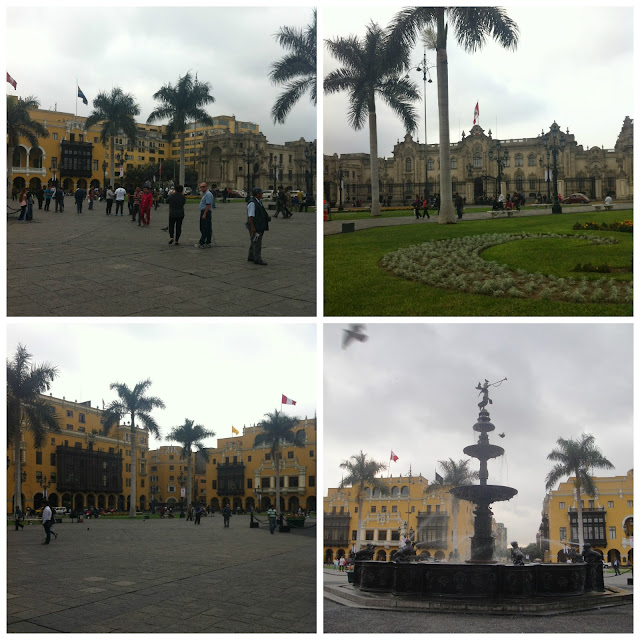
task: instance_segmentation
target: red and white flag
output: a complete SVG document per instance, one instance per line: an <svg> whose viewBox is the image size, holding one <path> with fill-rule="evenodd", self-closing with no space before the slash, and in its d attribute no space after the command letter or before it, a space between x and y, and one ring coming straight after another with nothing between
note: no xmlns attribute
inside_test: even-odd
<svg viewBox="0 0 640 640"><path fill-rule="evenodd" d="M6 79L8 83L12 85L14 89L17 89L17 82L12 78L8 72L6 74Z"/></svg>
<svg viewBox="0 0 640 640"><path fill-rule="evenodd" d="M392 451L391 450L390 460L394 462L395 462L399 459L397 455Z"/></svg>
<svg viewBox="0 0 640 640"><path fill-rule="evenodd" d="M296 401L293 400L287 397L283 394L282 397L281 404L294 405L296 405Z"/></svg>
<svg viewBox="0 0 640 640"><path fill-rule="evenodd" d="M473 124L475 125L478 120L479 123L479 105L477 101L474 111L474 117Z"/></svg>

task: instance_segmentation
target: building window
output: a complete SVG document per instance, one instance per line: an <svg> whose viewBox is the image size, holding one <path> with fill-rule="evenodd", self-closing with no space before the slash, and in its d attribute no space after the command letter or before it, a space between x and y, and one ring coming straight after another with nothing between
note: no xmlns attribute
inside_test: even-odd
<svg viewBox="0 0 640 640"><path fill-rule="evenodd" d="M308 482L308 486L311 487L315 487L315 476L309 476Z"/></svg>
<svg viewBox="0 0 640 640"><path fill-rule="evenodd" d="M265 461L270 461L271 459L271 455L269 454L265 454Z"/></svg>
<svg viewBox="0 0 640 640"><path fill-rule="evenodd" d="M397 505L392 505L392 513L397 513Z"/></svg>
<svg viewBox="0 0 640 640"><path fill-rule="evenodd" d="M481 168L482 166L482 159L481 154L477 153L475 153L473 157L473 167L476 168Z"/></svg>
<svg viewBox="0 0 640 640"><path fill-rule="evenodd" d="M293 451L290 451L287 453L288 459L293 459L294 456Z"/></svg>
<svg viewBox="0 0 640 640"><path fill-rule="evenodd" d="M40 451L36 451L36 464L42 464L42 452Z"/></svg>
<svg viewBox="0 0 640 640"><path fill-rule="evenodd" d="M357 530L352 530L352 537L351 539L355 541L357 538Z"/></svg>
<svg viewBox="0 0 640 640"><path fill-rule="evenodd" d="M58 166L57 161L57 157L51 157L51 168L53 169L57 169Z"/></svg>
<svg viewBox="0 0 640 640"><path fill-rule="evenodd" d="M409 172L410 171L412 170L412 162L410 157L407 157L405 161L405 170Z"/></svg>
<svg viewBox="0 0 640 640"><path fill-rule="evenodd" d="M73 417L73 411L69 410L66 411L66 416L70 418Z"/></svg>
<svg viewBox="0 0 640 640"><path fill-rule="evenodd" d="M54 472L53 471L50 475L50 478L51 482L55 484L57 481L57 474Z"/></svg>
<svg viewBox="0 0 640 640"><path fill-rule="evenodd" d="M78 432L84 433L85 431L85 427L79 427L78 430Z"/></svg>
<svg viewBox="0 0 640 640"><path fill-rule="evenodd" d="M528 156L528 166L536 166L536 159L533 153Z"/></svg>
<svg viewBox="0 0 640 640"><path fill-rule="evenodd" d="M616 527L614 526L610 526L609 529L609 539L613 540L616 539Z"/></svg>
<svg viewBox="0 0 640 640"><path fill-rule="evenodd" d="M54 446L55 444L55 438L51 438L51 445Z"/></svg>
<svg viewBox="0 0 640 640"><path fill-rule="evenodd" d="M381 506L381 511L382 513L386 513L387 511L387 507L388 506L385 505Z"/></svg>
<svg viewBox="0 0 640 640"><path fill-rule="evenodd" d="M250 454L248 457L248 462L251 462L252 459Z"/></svg>
<svg viewBox="0 0 640 640"><path fill-rule="evenodd" d="M171 493L175 493L176 489L174 485L169 485L168 488L168 492Z"/></svg>
<svg viewBox="0 0 640 640"><path fill-rule="evenodd" d="M633 506L633 500L628 500L627 502L627 506L630 508L634 507Z"/></svg>
<svg viewBox="0 0 640 640"><path fill-rule="evenodd" d="M521 154L517 154L515 157L515 166L518 167L522 167L523 165L523 157Z"/></svg>
<svg viewBox="0 0 640 640"><path fill-rule="evenodd" d="M377 509L376 505L371 505L371 513L376 513Z"/></svg>
<svg viewBox="0 0 640 640"><path fill-rule="evenodd" d="M212 480L212 489L216 490L217 488L217 482L216 480Z"/></svg>
<svg viewBox="0 0 640 640"><path fill-rule="evenodd" d="M58 140L58 135L57 133L53 133L52 135L52 139L54 140Z"/></svg>
<svg viewBox="0 0 640 640"><path fill-rule="evenodd" d="M440 512L440 505L435 505L435 512L438 513Z"/></svg>
<svg viewBox="0 0 640 640"><path fill-rule="evenodd" d="M560 527L560 539L561 541L566 540L567 536L567 528L565 527Z"/></svg>
<svg viewBox="0 0 640 640"><path fill-rule="evenodd" d="M374 537L374 531L372 530L366 530L365 533L365 540L369 541L373 541Z"/></svg>
<svg viewBox="0 0 640 640"><path fill-rule="evenodd" d="M266 489L270 488L270 478L268 477L261 477L261 488L263 489L267 488Z"/></svg>
<svg viewBox="0 0 640 640"><path fill-rule="evenodd" d="M565 502L559 502L559 509L565 509Z"/></svg>
<svg viewBox="0 0 640 640"><path fill-rule="evenodd" d="M314 457L314 452L315 451L311 450L309 452L309 457Z"/></svg>
<svg viewBox="0 0 640 640"><path fill-rule="evenodd" d="M56 464L56 455L55 453L51 453L50 456L50 462L51 466L55 466Z"/></svg>
<svg viewBox="0 0 640 640"><path fill-rule="evenodd" d="M433 159L429 159L428 162L428 171L433 171L434 169L434 163Z"/></svg>
<svg viewBox="0 0 640 640"><path fill-rule="evenodd" d="M169 468L170 471L173 471L174 469L174 465L170 465Z"/></svg>
<svg viewBox="0 0 640 640"><path fill-rule="evenodd" d="M452 156L450 167L452 170L457 169L457 158L453 157ZM433 161L429 161L431 165L433 165ZM429 168L431 169L434 167L432 166Z"/></svg>
<svg viewBox="0 0 640 640"><path fill-rule="evenodd" d="M175 478L174 475L170 475L169 478L170 481L173 482Z"/></svg>
<svg viewBox="0 0 640 640"><path fill-rule="evenodd" d="M251 478L250 477L247 481L247 487L248 489L252 489L253 487L253 479Z"/></svg>
<svg viewBox="0 0 640 640"><path fill-rule="evenodd" d="M608 508L614 508L614 501L608 501Z"/></svg>
<svg viewBox="0 0 640 640"><path fill-rule="evenodd" d="M395 530L391 532L391 540L394 541L399 541L400 537L400 532L396 530Z"/></svg>
<svg viewBox="0 0 640 640"><path fill-rule="evenodd" d="M593 509L594 507L594 500L590 500L588 501L589 507L589 509Z"/></svg>
<svg viewBox="0 0 640 640"><path fill-rule="evenodd" d="M427 514L431 514L432 509L432 505L427 505Z"/></svg>
<svg viewBox="0 0 640 640"><path fill-rule="evenodd" d="M42 481L42 471L36 471L36 482L38 482Z"/></svg>
<svg viewBox="0 0 640 640"><path fill-rule="evenodd" d="M298 476L290 476L289 479L289 487L292 488L296 488L300 485L298 483L299 479Z"/></svg>
<svg viewBox="0 0 640 640"><path fill-rule="evenodd" d="M381 541L386 541L387 539L387 531L385 530L379 530L378 533L378 540Z"/></svg>

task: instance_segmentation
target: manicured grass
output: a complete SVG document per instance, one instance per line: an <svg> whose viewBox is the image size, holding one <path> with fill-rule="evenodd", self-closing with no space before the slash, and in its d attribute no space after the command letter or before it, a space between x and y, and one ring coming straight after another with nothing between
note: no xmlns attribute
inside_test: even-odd
<svg viewBox="0 0 640 640"><path fill-rule="evenodd" d="M510 268L568 277L608 278L631 280L631 273L586 274L571 272L576 263L608 264L612 267L624 267L632 264L632 234L598 231L573 231L572 226L577 222L613 222L632 218L632 210L609 211L471 221L463 220L454 225L428 224L378 228L324 237L324 314L329 316L632 316L632 304L594 303L574 303L561 301L521 299L465 293L428 286L391 275L377 264L385 254L400 248L430 241L489 233L519 233L596 234L615 238L621 244L608 246L595 246L584 242L558 239L517 241L495 246L483 253L483 258L496 260Z"/></svg>

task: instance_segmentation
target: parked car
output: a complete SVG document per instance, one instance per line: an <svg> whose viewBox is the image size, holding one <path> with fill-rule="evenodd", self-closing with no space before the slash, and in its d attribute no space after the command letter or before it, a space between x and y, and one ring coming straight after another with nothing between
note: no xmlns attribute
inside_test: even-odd
<svg viewBox="0 0 640 640"><path fill-rule="evenodd" d="M53 510L55 516L63 516L67 514L67 509L64 507L54 507Z"/></svg>
<svg viewBox="0 0 640 640"><path fill-rule="evenodd" d="M235 198L242 198L246 197L246 192L243 190L239 190L231 189L229 193L230 197Z"/></svg>
<svg viewBox="0 0 640 640"><path fill-rule="evenodd" d="M574 193L562 199L562 204L570 204L575 203L584 204L589 203L589 199L585 195L581 193Z"/></svg>
<svg viewBox="0 0 640 640"><path fill-rule="evenodd" d="M263 200L273 200L274 198L274 191L272 190L266 190L264 191L263 192Z"/></svg>

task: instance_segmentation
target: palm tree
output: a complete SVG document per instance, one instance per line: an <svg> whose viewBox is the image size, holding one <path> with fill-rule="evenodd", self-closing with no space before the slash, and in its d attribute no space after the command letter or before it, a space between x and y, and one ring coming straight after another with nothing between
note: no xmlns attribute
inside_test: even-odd
<svg viewBox="0 0 640 640"><path fill-rule="evenodd" d="M359 454L353 455L347 460L341 463L340 467L348 472L346 477L343 477L339 488L347 486L357 487L357 492L356 496L358 503L358 519L356 541L356 551L360 550L361 540L361 531L363 508L366 486L371 489L378 488L383 495L388 492L387 488L382 480L376 477L379 472L386 469L386 465L367 457L361 450Z"/></svg>
<svg viewBox="0 0 640 640"><path fill-rule="evenodd" d="M164 402L159 397L149 397L145 395L151 384L151 379L138 382L132 390L125 384L117 382L111 384L109 389L116 390L119 400L113 400L106 408L103 413L103 431L105 436L113 426L117 427L123 417L128 416L130 420L131 472L131 485L129 517L136 518L137 460L136 437L136 420L148 431L160 439L160 433L158 425L150 412L155 408L165 408Z"/></svg>
<svg viewBox="0 0 640 640"><path fill-rule="evenodd" d="M489 35L506 49L516 49L518 41L518 27L502 8L496 7L413 7L404 9L397 13L391 25L389 39L408 48L413 47L418 32L426 26L432 30L436 53L439 123L440 183L440 209L439 222L443 224L456 223L456 218L453 206L450 163L449 107L448 76L447 37L449 26L453 28L454 37L459 45L468 53L473 53L482 48Z"/></svg>
<svg viewBox="0 0 640 640"><path fill-rule="evenodd" d="M24 345L19 344L12 360L7 362L7 445L14 445L14 509L19 506L22 511L21 492L21 426L31 431L34 439L34 446L37 450L42 447L49 432L59 433L61 430L60 419L53 406L39 396L49 389L58 372L56 367L46 363L39 365L31 364L31 356Z"/></svg>
<svg viewBox="0 0 640 640"><path fill-rule="evenodd" d="M408 133L414 131L417 125L417 114L412 102L419 98L418 87L401 73L408 65L408 49L387 38L384 32L378 24L371 22L362 41L354 36L325 41L330 53L344 66L329 73L324 80L324 93L334 93L344 90L348 91L350 107L347 118L350 125L357 130L361 130L368 116L370 149L371 189L372 204L371 211L373 216L381 215L379 196L376 96L380 97L402 120Z"/></svg>
<svg viewBox="0 0 640 640"><path fill-rule="evenodd" d="M472 484L474 480L479 479L479 472L469 470L470 460L460 460L457 462L450 458L449 460L439 461L438 463L445 476L435 484L451 487L464 486ZM452 544L454 557L457 559L459 555L458 550L458 533L457 520L459 508L459 499L452 495Z"/></svg>
<svg viewBox="0 0 640 640"><path fill-rule="evenodd" d="M202 441L203 439L216 436L215 432L207 430L201 425L195 425L193 420L186 419L183 425L174 427L167 437L168 440L176 441L182 445L181 458L186 459L188 467L188 482L187 486L189 505L193 501L192 450L193 445L208 463L209 457L209 453Z"/></svg>
<svg viewBox="0 0 640 640"><path fill-rule="evenodd" d="M317 65L316 61L317 21L317 11L314 7L312 21L304 30L283 26L275 36L279 45L291 52L271 65L269 76L273 84L285 84L284 91L278 97L276 102L272 108L271 113L274 123L283 124L289 112L302 95L310 89L310 98L313 105L317 105Z"/></svg>
<svg viewBox="0 0 640 640"><path fill-rule="evenodd" d="M573 483L576 493L578 524L578 541L580 550L584 549L584 538L582 508L582 492L595 498L597 490L592 473L593 468L613 469L614 465L606 458L595 444L595 437L590 434L582 434L578 440L558 438L557 443L558 447L548 454L547 459L558 462L546 476L546 490L552 489L559 480L566 476L573 476Z"/></svg>
<svg viewBox="0 0 640 640"><path fill-rule="evenodd" d="M280 467L281 449L284 444L292 445L296 445L300 444L296 438L293 429L300 421L299 417L285 415L281 411L275 410L273 412L264 414L269 420L261 422L264 433L264 442L270 446L271 457L273 461L276 473L276 511L278 515L281 513L280 504Z"/></svg>
<svg viewBox="0 0 640 640"><path fill-rule="evenodd" d="M185 133L190 121L198 122L208 125L213 125L213 119L202 109L206 105L215 102L215 98L210 94L211 86L208 82L204 83L197 80L197 73L194 81L189 71L185 76L180 76L175 87L170 83L161 87L152 97L162 103L148 116L147 123L157 122L158 120L169 119L167 130L168 139L172 140L177 133L180 138L180 162L179 183L184 185L185 175Z"/></svg>
<svg viewBox="0 0 640 640"><path fill-rule="evenodd" d="M45 138L49 136L48 130L39 122L32 120L28 112L39 109L40 103L35 97L31 96L24 98L16 98L12 96L7 96L7 154L8 184L11 185L13 175L12 171L14 150L20 143L20 138L25 138L33 148L38 146L38 138Z"/></svg>
<svg viewBox="0 0 640 640"><path fill-rule="evenodd" d="M114 87L110 93L101 90L93 101L93 109L85 123L85 131L101 122L100 141L105 147L108 140L110 147L110 184L115 185L115 136L123 134L127 137L129 145L134 145L136 138L136 129L135 116L139 115L141 109L131 94L125 94L120 87Z"/></svg>

